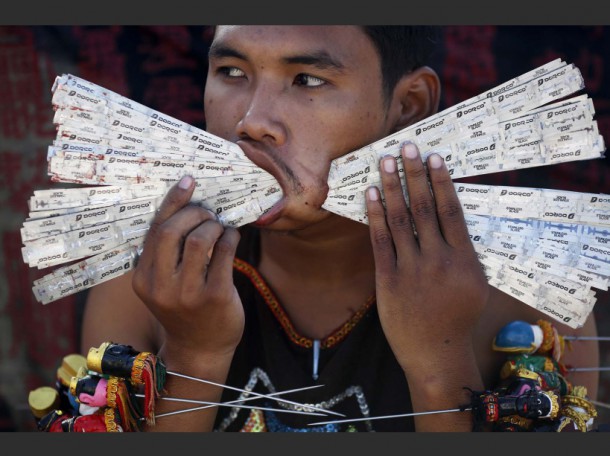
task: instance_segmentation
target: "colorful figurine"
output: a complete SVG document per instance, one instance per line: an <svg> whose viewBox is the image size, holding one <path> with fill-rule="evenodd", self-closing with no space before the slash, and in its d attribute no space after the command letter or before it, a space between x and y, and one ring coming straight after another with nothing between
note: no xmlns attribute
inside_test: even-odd
<svg viewBox="0 0 610 456"><path fill-rule="evenodd" d="M97 373L125 379L135 386L143 386L145 398L144 403L144 414L147 424L154 425L155 421L154 410L154 402L160 395L165 383L166 370L162 361L151 353L147 352L139 352L129 345L122 345L104 341L98 348L90 348L87 357L87 368Z"/></svg>
<svg viewBox="0 0 610 456"><path fill-rule="evenodd" d="M519 369L525 369L538 374L541 389L554 391L561 395L565 395L571 390L572 386L566 378L567 369L560 361L566 346L565 339L559 335L555 327L549 322L542 320L538 320L535 326L522 321L514 321L504 326L498 333L494 339L492 346L493 350L508 353L507 360L501 369L500 376L503 381L514 376Z"/></svg>
<svg viewBox="0 0 610 456"><path fill-rule="evenodd" d="M523 418L534 420L541 419L555 419L558 415L560 406L558 397L554 392L530 389L519 395L513 395L501 394L496 391L473 392L471 406L476 421L480 422L495 423L501 418L513 415L517 415Z"/></svg>
<svg viewBox="0 0 610 456"><path fill-rule="evenodd" d="M504 326L498 333L494 339L492 346L493 350L514 354L534 354L551 357L558 362L565 351L566 343L564 337L560 336L554 326L550 322L543 320L538 320L535 325L530 324L524 321L516 320Z"/></svg>
<svg viewBox="0 0 610 456"><path fill-rule="evenodd" d="M60 396L61 404L60 409L72 415L78 415L79 413L80 405L74 396L70 393L69 389L71 378L86 370L86 358L79 354L70 354L63 357L60 367L57 369L56 382L55 386Z"/></svg>
<svg viewBox="0 0 610 456"><path fill-rule="evenodd" d="M89 374L82 377L73 377L70 386L70 393L77 398L78 402L92 408L109 407L117 410L125 431L139 430L140 422L142 414L137 402L133 396L127 383L118 377L104 377L94 374ZM81 413L81 415L87 415L92 413Z"/></svg>
<svg viewBox="0 0 610 456"><path fill-rule="evenodd" d="M29 400L32 413L37 422L38 430L45 432L129 432L140 431L144 421L154 426L154 403L163 390L166 372L164 364L152 354L145 352L138 352L130 346L105 342L98 348L92 348L86 358L78 354L66 355L58 369L55 388L41 387L30 392ZM144 391L144 413L135 392L141 387Z"/></svg>
<svg viewBox="0 0 610 456"><path fill-rule="evenodd" d="M558 432L566 430L585 432L591 431L594 420L597 416L597 412L593 404L586 399L587 391L585 387L581 386L576 386L570 394L563 396L562 401L562 407L559 414L560 418L560 422L558 428Z"/></svg>
<svg viewBox="0 0 610 456"><path fill-rule="evenodd" d="M511 431L558 432L575 431L586 432L591 430L593 419L597 414L592 403L586 399L586 388L572 385L566 377L568 370L560 361L567 345L566 340L549 321L539 320L534 325L521 321L514 321L504 326L495 337L492 346L493 350L507 353L507 360L501 368L499 386L495 391L502 397L511 397L526 394L531 395L530 391L537 391L541 393L554 394L557 398L558 409L554 413L550 420L540 421L534 416L528 416L518 413L502 416L493 428L497 431ZM531 402L530 406L537 405Z"/></svg>

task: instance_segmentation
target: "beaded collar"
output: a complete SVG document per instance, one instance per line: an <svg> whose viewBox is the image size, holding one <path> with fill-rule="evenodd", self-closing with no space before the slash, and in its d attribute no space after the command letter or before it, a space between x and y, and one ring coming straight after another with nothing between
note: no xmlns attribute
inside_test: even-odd
<svg viewBox="0 0 610 456"><path fill-rule="evenodd" d="M261 295L269 308L278 321L285 332L293 343L304 348L312 348L314 345L314 340L298 333L294 327L287 314L270 288L262 277L254 267L241 259L235 258L233 264L234 269L246 275ZM343 324L326 337L319 342L321 348L329 348L337 344L345 338L363 317L375 302L375 296L373 295L367 299L364 305Z"/></svg>

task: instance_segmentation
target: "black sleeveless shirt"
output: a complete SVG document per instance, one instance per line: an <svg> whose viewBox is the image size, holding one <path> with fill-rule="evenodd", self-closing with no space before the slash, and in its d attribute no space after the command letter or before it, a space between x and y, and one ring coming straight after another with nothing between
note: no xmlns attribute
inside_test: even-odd
<svg viewBox="0 0 610 456"><path fill-rule="evenodd" d="M234 280L245 310L245 327L243 337L236 350L227 381L227 385L264 394L316 385L324 385L313 389L277 396L283 399L312 405L343 414L345 418L333 415L319 416L288 413L301 408L297 405L288 404L272 399L256 399L245 402L244 405L259 405L261 409L253 410L239 408L219 407L215 427L215 431L281 432L414 431L413 419L408 417L311 426L310 423L334 420L409 413L412 408L406 379L386 340L379 321L374 299L362 304L360 310L345 324L331 335L318 343L297 333L274 294L256 269L259 255L258 229L252 227L241 227L242 236L234 264ZM250 397L247 393L225 389L221 400L227 401ZM317 379L314 373L314 357L317 352ZM263 408L280 410L261 410Z"/></svg>

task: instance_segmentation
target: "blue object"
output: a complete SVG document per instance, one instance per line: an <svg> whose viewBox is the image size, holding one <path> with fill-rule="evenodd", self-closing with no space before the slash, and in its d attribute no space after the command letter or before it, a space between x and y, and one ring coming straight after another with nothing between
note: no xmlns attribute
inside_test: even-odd
<svg viewBox="0 0 610 456"><path fill-rule="evenodd" d="M492 348L497 351L517 353L534 353L538 348L535 342L535 335L532 325L524 321L516 320L504 326L497 334L493 342Z"/></svg>

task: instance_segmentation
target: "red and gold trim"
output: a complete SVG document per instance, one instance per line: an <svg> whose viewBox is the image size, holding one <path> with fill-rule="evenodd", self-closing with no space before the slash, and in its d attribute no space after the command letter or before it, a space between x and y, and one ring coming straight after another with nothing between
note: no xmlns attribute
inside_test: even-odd
<svg viewBox="0 0 610 456"><path fill-rule="evenodd" d="M108 406L113 409L117 409L117 400L119 392L119 382L121 380L117 377L109 377L107 383L107 387L106 398Z"/></svg>
<svg viewBox="0 0 610 456"><path fill-rule="evenodd" d="M143 377L143 372L146 366L146 363L151 353L145 352L140 352L136 357L133 363L131 374L131 379L134 384L139 385L144 384Z"/></svg>
<svg viewBox="0 0 610 456"><path fill-rule="evenodd" d="M106 408L104 411L104 421L106 428L106 432L121 432L122 430L120 429L116 419L116 411L111 408Z"/></svg>
<svg viewBox="0 0 610 456"><path fill-rule="evenodd" d="M234 269L246 275L261 295L265 302L284 330L292 342L304 348L313 348L313 340L298 333L291 322L288 316L276 297L257 270L250 264L240 259L235 258L233 264ZM345 338L363 317L376 300L373 294L365 303L351 318L325 338L320 341L320 348L329 348L337 344Z"/></svg>

